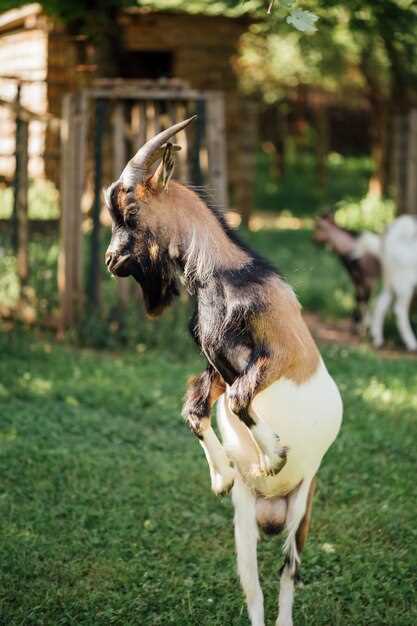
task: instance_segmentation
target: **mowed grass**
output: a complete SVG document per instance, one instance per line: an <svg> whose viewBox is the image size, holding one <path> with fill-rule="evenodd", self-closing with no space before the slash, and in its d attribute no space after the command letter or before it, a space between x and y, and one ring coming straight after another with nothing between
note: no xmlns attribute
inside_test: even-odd
<svg viewBox="0 0 417 626"><path fill-rule="evenodd" d="M204 366L186 334L183 309L154 324L155 334L146 341L147 325L137 331L140 342L131 341L129 351L97 351L57 344L47 335L0 329L0 626L143 626L248 626L248 618L235 570L231 499L219 499L210 493L208 469L201 449L179 417L186 379ZM416 467L417 361L411 357L383 358L366 348L323 346L323 354L342 391L345 404L344 428L320 470L311 534L303 557L302 576L304 587L296 593L295 626L414 626L417 622L416 593ZM275 261L289 278L306 307L333 318L347 313L351 298L347 279L329 254L312 246L308 231L251 234L251 241ZM267 624L273 625L276 615L278 571L281 564L280 539L262 539L259 550L262 581L266 599Z"/></svg>

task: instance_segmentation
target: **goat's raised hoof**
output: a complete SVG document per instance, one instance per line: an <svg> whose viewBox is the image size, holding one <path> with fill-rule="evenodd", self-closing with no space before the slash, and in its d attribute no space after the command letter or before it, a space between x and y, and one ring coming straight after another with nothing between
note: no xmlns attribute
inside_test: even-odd
<svg viewBox="0 0 417 626"><path fill-rule="evenodd" d="M232 468L224 469L222 473L215 471L211 472L211 488L214 494L218 496L225 496L229 494L234 484L235 476L235 470Z"/></svg>
<svg viewBox="0 0 417 626"><path fill-rule="evenodd" d="M287 462L288 448L284 446L279 445L279 451L275 454L273 456L269 454L263 453L260 454L259 468L258 470L259 476L266 477L277 475L283 468Z"/></svg>

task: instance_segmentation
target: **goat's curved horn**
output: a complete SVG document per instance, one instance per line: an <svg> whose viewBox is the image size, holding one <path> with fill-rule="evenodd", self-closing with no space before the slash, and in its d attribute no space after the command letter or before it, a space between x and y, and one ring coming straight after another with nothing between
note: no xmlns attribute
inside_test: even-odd
<svg viewBox="0 0 417 626"><path fill-rule="evenodd" d="M163 144L167 142L172 136L182 130L196 118L195 115L187 119L174 125L159 133L147 141L138 151L132 159L128 162L119 179L125 188L129 188L142 181L150 166L160 155L159 151Z"/></svg>

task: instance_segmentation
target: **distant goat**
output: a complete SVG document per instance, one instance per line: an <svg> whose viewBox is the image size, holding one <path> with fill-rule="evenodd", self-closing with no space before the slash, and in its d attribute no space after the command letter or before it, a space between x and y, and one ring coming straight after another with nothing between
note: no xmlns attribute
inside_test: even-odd
<svg viewBox="0 0 417 626"><path fill-rule="evenodd" d="M371 334L375 347L380 347L384 344L383 330L384 320L393 300L395 300L394 309L398 328L401 338L409 351L417 351L417 340L410 325L409 316L409 310L413 295L417 285L417 217L408 215L403 215L392 222L382 237L379 252L382 266L383 288L377 299L371 322ZM360 259L371 251L373 242L365 238L356 242L352 255Z"/></svg>
<svg viewBox="0 0 417 626"><path fill-rule="evenodd" d="M160 133L146 143L126 166L119 179L108 188L106 203L112 218L112 238L106 254L107 269L119 276L132 275L142 287L147 312L153 316L159 314L177 296L176 276L181 275L188 291L195 299L196 307L190 330L208 363L206 370L190 382L183 411L187 423L202 445L210 470L212 489L217 495L232 490L238 568L252 626L264 626L263 596L258 577L257 554L258 524L270 533L285 528L287 534L284 548L285 560L282 568L277 626L292 626L294 583L302 550L309 528L315 477L325 453L336 437L341 424L342 406L340 395L301 316L300 306L292 290L268 263L244 245L228 227L220 213L206 205L191 189L170 180L173 172L175 147L167 141L190 123L191 118ZM218 402L218 422L224 445L220 442L211 425L211 407ZM154 175L150 175L150 165L163 158Z"/></svg>
<svg viewBox="0 0 417 626"><path fill-rule="evenodd" d="M379 257L380 237L370 232L360 233L343 228L336 224L334 217L329 213L316 219L313 237L314 241L327 245L338 257L348 274L353 284L355 297L355 306L352 317L355 332L363 332L368 322L368 311L369 303L373 289L379 279L381 271ZM358 246L362 240L366 240L366 249L352 257L354 249L361 250Z"/></svg>

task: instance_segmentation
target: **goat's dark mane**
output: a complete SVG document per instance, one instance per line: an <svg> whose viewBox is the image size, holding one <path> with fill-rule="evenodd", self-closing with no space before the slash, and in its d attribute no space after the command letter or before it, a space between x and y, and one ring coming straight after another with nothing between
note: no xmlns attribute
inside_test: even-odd
<svg viewBox="0 0 417 626"><path fill-rule="evenodd" d="M221 209L214 205L207 195L200 190L200 195L208 209L214 216L229 240L248 255L252 262L242 268L235 270L225 270L221 273L225 278L229 278L236 286L240 286L239 283L243 284L247 284L248 280L260 283L266 277L272 274L277 274L282 277L281 273L272 263L267 260L240 238L236 231L229 226Z"/></svg>

